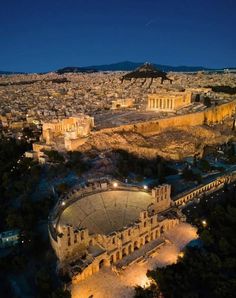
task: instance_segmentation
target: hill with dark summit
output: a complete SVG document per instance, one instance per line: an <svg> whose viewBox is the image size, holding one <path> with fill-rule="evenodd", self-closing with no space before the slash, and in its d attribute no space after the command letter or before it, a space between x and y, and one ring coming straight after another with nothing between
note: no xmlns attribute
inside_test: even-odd
<svg viewBox="0 0 236 298"><path fill-rule="evenodd" d="M172 82L167 76L167 73L162 71L158 69L153 65L149 63L146 63L137 68L135 70L128 73L123 76L123 80L128 80L142 78L146 79L150 78L152 79L157 78L161 78L161 80L162 84L164 80L168 80Z"/></svg>

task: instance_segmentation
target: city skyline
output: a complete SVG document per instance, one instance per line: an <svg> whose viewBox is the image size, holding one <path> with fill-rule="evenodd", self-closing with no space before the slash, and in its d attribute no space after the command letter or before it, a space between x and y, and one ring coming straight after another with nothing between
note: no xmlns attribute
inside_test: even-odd
<svg viewBox="0 0 236 298"><path fill-rule="evenodd" d="M190 66L201 66L211 68L235 67L236 62L234 30L236 21L233 15L236 5L232 0L223 1L201 0L196 3L189 1L168 1L164 3L157 1L119 1L119 3L103 0L98 3L94 1L55 1L35 3L24 0L19 3L12 1L3 3L0 14L1 24L0 30L2 43L0 59L0 70L10 71L39 72L53 71L64 66L83 66L107 64L123 61L143 62L147 61L160 64L175 66L183 65Z"/></svg>

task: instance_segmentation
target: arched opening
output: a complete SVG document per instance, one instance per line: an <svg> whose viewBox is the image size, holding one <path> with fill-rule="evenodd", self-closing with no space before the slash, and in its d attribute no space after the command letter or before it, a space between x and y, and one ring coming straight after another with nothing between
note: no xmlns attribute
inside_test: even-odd
<svg viewBox="0 0 236 298"><path fill-rule="evenodd" d="M138 243L138 241L135 241L134 244L134 250L137 250L139 248Z"/></svg>
<svg viewBox="0 0 236 298"><path fill-rule="evenodd" d="M93 241L92 238L89 242L89 246L92 246L93 245Z"/></svg>
<svg viewBox="0 0 236 298"><path fill-rule="evenodd" d="M151 242L153 239L153 233L151 233Z"/></svg>
<svg viewBox="0 0 236 298"><path fill-rule="evenodd" d="M99 263L99 269L103 268L105 263L104 259L102 259Z"/></svg>
<svg viewBox="0 0 236 298"><path fill-rule="evenodd" d="M161 235L163 232L164 234L164 226L162 226L160 230Z"/></svg>
<svg viewBox="0 0 236 298"><path fill-rule="evenodd" d="M113 264L114 262L114 256L112 254L110 258L110 263Z"/></svg>
<svg viewBox="0 0 236 298"><path fill-rule="evenodd" d="M132 245L130 244L128 248L128 254L131 254L132 252Z"/></svg>
<svg viewBox="0 0 236 298"><path fill-rule="evenodd" d="M75 233L74 236L74 242L76 245L77 241L77 233Z"/></svg>
<svg viewBox="0 0 236 298"><path fill-rule="evenodd" d="M124 257L128 254L126 254L126 249L124 247L122 250L122 257Z"/></svg>
<svg viewBox="0 0 236 298"><path fill-rule="evenodd" d="M149 236L147 234L145 237L145 244L149 242Z"/></svg>
<svg viewBox="0 0 236 298"><path fill-rule="evenodd" d="M143 238L141 238L140 242L140 246L143 246L144 244Z"/></svg>
<svg viewBox="0 0 236 298"><path fill-rule="evenodd" d="M119 260L120 259L120 255L119 251L117 251L116 256L116 260Z"/></svg>
<svg viewBox="0 0 236 298"><path fill-rule="evenodd" d="M200 102L200 94L196 94L195 97L195 102Z"/></svg>

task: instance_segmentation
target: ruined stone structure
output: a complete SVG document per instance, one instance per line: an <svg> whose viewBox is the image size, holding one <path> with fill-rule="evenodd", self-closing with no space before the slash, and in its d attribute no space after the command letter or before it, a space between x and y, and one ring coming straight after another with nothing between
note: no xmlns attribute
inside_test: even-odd
<svg viewBox="0 0 236 298"><path fill-rule="evenodd" d="M102 134L109 134L127 132L132 132L139 133L143 135L149 135L164 132L166 129L173 128L193 126L200 126L205 124L210 125L220 123L226 119L235 115L236 107L236 100L232 100L231 102L208 108L199 112L167 117L160 119L134 123L110 128L105 128L98 131L92 131L89 135L93 138L98 139L103 137ZM86 142L87 138L82 136L76 138L76 134L72 131L64 132L56 138L51 137L50 127L49 131L44 134L47 139L47 144L45 141L33 144L33 152L27 152L27 156L38 159L38 160L44 162L45 161L44 157L43 150L49 150L53 149L58 150L77 150L80 146ZM144 148L140 147L140 150L148 150L150 156L156 156L156 151L152 148ZM93 126L93 118L88 118L89 123ZM115 148L119 148L119 143ZM112 146L107 148L111 150Z"/></svg>
<svg viewBox="0 0 236 298"><path fill-rule="evenodd" d="M148 99L147 110L158 111L173 111L189 105L192 101L192 92L186 91L182 92L164 91L157 93L148 95Z"/></svg>
<svg viewBox="0 0 236 298"><path fill-rule="evenodd" d="M43 123L42 133L41 138L39 143L33 143L33 152L36 154L37 158L43 158L44 155L43 150L55 150L62 151L64 150L71 151L75 150L86 141L86 138L89 134L94 125L94 118L86 115L78 115L80 116L66 118L62 120L56 120L52 122L48 123Z"/></svg>
<svg viewBox="0 0 236 298"><path fill-rule="evenodd" d="M190 201L200 197L204 194L210 193L216 191L224 186L224 185L233 181L235 181L236 177L235 175L230 174L226 174L206 184L200 185L195 188L191 190L181 194L174 198L175 205L178 206L184 205Z"/></svg>
<svg viewBox="0 0 236 298"><path fill-rule="evenodd" d="M113 110L117 109L130 108L132 107L134 103L134 99L130 98L126 98L124 99L118 99L114 101L112 101L112 105L111 109Z"/></svg>
<svg viewBox="0 0 236 298"><path fill-rule="evenodd" d="M123 264L127 263L127 256L135 261L135 256L134 251L142 249L146 244L149 248L149 250L154 249L164 242L163 233L178 224L183 218L181 214L173 205L170 196L170 185L162 185L151 190L129 187L118 182L113 183L105 182L83 191L79 190L69 195L60 202L55 209L50 219L49 232L52 245L59 259L60 268L69 272L74 283L78 282L98 271L102 266L110 266L118 268Z"/></svg>
<svg viewBox="0 0 236 298"><path fill-rule="evenodd" d="M80 117L71 117L58 121L43 124L42 139L43 140L44 140L47 145L51 145L57 137L64 136L65 140L65 147L67 147L66 140L81 138L85 137L89 134L91 129L94 125L94 121L93 118L85 115L81 115Z"/></svg>
<svg viewBox="0 0 236 298"><path fill-rule="evenodd" d="M213 107L211 107L199 112L186 114L182 115L167 117L162 119L154 120L143 122L136 123L134 124L122 125L118 127L110 128L106 128L99 131L106 133L125 132L134 131L143 134L157 133L163 131L168 128L172 127L191 126L196 126L206 124L214 124L219 123L229 117L233 116L236 111L236 100ZM96 134L98 134L101 132L97 131Z"/></svg>

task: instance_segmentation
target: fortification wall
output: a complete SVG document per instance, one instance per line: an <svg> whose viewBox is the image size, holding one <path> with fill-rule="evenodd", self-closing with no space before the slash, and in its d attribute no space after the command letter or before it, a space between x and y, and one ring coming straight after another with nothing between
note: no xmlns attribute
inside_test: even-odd
<svg viewBox="0 0 236 298"><path fill-rule="evenodd" d="M223 120L227 117L231 116L235 113L236 107L236 100L214 107L211 107L203 111L199 112L182 115L151 121L136 123L137 124L123 125L118 127L101 129L100 131L93 133L96 134L102 133L127 132L134 131L142 134L157 133L162 131L168 128L174 127L189 126L193 126L202 125L206 123L209 124L213 124L219 122Z"/></svg>

